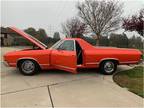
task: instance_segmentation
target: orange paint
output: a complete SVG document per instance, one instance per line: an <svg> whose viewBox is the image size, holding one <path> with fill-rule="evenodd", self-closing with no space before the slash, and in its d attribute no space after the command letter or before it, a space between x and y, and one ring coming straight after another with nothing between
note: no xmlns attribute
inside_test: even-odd
<svg viewBox="0 0 144 108"><path fill-rule="evenodd" d="M55 49L46 49L43 45L32 39L29 35L18 29L14 27L11 27L12 31L13 30L24 37L37 46L41 48L40 50L27 49L19 51L10 52L4 55L4 60L10 65L8 66L17 67L17 62L22 59L31 59L35 61L40 65L41 69L58 69L63 70L74 73L77 73L77 68L95 68L99 67L99 64L104 60L117 60L119 64L134 64L139 62L141 58L142 53L138 50L134 49L114 48L107 47L95 47L91 45L85 41L81 39L77 38L67 38L63 40L73 40L77 42L78 42L82 49L83 57L83 62L81 65L77 65L77 58L76 51L57 50Z"/></svg>

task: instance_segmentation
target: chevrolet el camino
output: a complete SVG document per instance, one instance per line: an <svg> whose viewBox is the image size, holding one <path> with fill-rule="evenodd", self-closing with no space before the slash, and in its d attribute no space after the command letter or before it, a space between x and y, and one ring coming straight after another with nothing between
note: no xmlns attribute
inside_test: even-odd
<svg viewBox="0 0 144 108"><path fill-rule="evenodd" d="M133 49L116 48L104 47L95 47L91 45L85 41L79 38L66 38L62 40L60 40L56 43L50 48L48 49L46 45L41 42L30 35L14 27L10 27L10 29L22 36L31 42L36 46L31 49L26 49L19 51L17 51L9 52L4 55L4 59L7 65L13 67L17 67L22 74L25 75L33 75L39 72L39 69L45 70L46 69L58 69L73 73L77 73L77 69L80 68L99 68L101 73L108 75L112 74L116 71L117 67L117 65L128 64L136 64L140 61L142 54L139 50Z"/></svg>

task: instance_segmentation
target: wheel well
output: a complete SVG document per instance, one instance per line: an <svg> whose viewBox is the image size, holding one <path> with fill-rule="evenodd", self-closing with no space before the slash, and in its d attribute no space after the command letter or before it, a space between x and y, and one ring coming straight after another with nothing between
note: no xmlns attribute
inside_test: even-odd
<svg viewBox="0 0 144 108"><path fill-rule="evenodd" d="M17 66L18 68L20 64L25 60L30 60L36 63L39 68L41 69L40 65L37 63L38 62L32 59L21 59L17 61Z"/></svg>
<svg viewBox="0 0 144 108"><path fill-rule="evenodd" d="M100 66L103 62L108 61L112 61L117 64L119 64L119 61L115 59L104 59L106 60L102 60L100 63Z"/></svg>

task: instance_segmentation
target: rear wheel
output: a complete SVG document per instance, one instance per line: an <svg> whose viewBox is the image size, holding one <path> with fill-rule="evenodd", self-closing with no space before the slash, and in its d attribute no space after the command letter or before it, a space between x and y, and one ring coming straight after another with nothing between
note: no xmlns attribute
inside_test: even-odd
<svg viewBox="0 0 144 108"><path fill-rule="evenodd" d="M35 61L31 60L22 60L21 62L20 60L18 67L20 71L23 75L33 75L37 73L38 73L39 68L37 67L39 67L37 63Z"/></svg>
<svg viewBox="0 0 144 108"><path fill-rule="evenodd" d="M100 72L103 74L107 75L111 75L116 71L117 67L117 63L114 61L106 60L108 61L103 61L100 65Z"/></svg>

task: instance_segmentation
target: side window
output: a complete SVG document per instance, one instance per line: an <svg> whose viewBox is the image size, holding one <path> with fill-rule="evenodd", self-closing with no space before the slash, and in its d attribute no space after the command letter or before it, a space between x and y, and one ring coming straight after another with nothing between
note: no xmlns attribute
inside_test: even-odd
<svg viewBox="0 0 144 108"><path fill-rule="evenodd" d="M74 51L74 41L72 40L67 40L63 42L57 49L61 50Z"/></svg>

